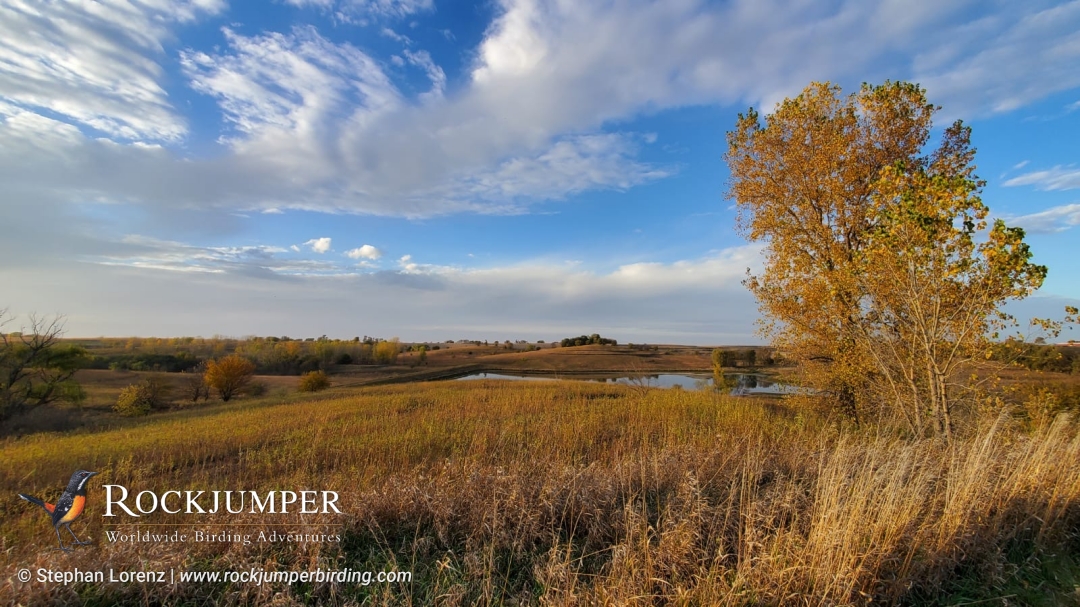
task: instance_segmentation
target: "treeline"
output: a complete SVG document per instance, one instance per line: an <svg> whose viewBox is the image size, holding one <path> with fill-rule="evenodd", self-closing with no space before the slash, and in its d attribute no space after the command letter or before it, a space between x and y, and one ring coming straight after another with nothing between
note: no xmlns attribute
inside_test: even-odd
<svg viewBox="0 0 1080 607"><path fill-rule="evenodd" d="M1080 372L1080 347L1074 346L1064 346L1024 343L1014 340L1008 340L996 345L993 350L995 360L1014 363L1034 371L1043 371L1076 374Z"/></svg>
<svg viewBox="0 0 1080 607"><path fill-rule="evenodd" d="M753 367L760 365L769 366L773 365L777 362L772 355L767 352L764 357L759 357L756 349L737 350L716 348L712 352L711 357L714 367L736 367L740 366Z"/></svg>
<svg viewBox="0 0 1080 607"><path fill-rule="evenodd" d="M568 347L588 345L618 345L615 339L604 338L597 334L593 334L588 336L584 335L576 337L570 337L562 339L559 343L561 347Z"/></svg>
<svg viewBox="0 0 1080 607"><path fill-rule="evenodd" d="M119 352L109 352L118 344L106 344L103 352L90 355L87 364L88 368L143 371L188 372L197 368L206 361L230 354L240 355L255 364L255 373L273 375L297 375L320 370L325 371L334 365L364 365L393 364L403 348L396 338L389 340L367 337L350 340L329 339L324 336L316 339L298 340L285 337L253 337L242 340L176 338L172 339L140 339L120 340L123 350ZM174 351L168 353L161 351L169 348Z"/></svg>
<svg viewBox="0 0 1080 607"><path fill-rule="evenodd" d="M99 369L146 371L186 372L197 367L205 359L189 352L180 352L175 354L153 354L149 353L106 355L94 355L87 357L86 368Z"/></svg>

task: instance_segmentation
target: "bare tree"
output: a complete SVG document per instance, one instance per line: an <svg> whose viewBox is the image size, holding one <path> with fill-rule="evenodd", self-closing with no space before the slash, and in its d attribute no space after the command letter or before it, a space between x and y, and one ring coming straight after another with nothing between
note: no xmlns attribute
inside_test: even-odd
<svg viewBox="0 0 1080 607"><path fill-rule="evenodd" d="M64 319L60 314L47 319L31 313L28 326L22 326L18 332L5 332L3 328L15 319L6 308L0 310L0 420L38 406L61 400L80 400L83 393L73 377L85 360L85 351L80 347L63 345L60 341L64 328Z"/></svg>
<svg viewBox="0 0 1080 607"><path fill-rule="evenodd" d="M188 376L182 384L182 390L186 397L190 398L193 403L197 403L200 397L205 400L209 400L210 387L207 383L205 378L206 366L205 360L185 375Z"/></svg>

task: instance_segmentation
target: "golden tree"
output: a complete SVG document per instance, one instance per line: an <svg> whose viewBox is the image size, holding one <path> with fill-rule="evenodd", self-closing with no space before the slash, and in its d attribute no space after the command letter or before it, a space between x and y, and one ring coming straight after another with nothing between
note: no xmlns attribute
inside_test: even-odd
<svg viewBox="0 0 1080 607"><path fill-rule="evenodd" d="M944 131L939 147L924 155L935 110L917 84L887 82L880 86L863 85L859 91L842 99L836 86L814 82L796 98L783 101L762 123L754 109L739 117L735 130L728 133L729 194L739 209L737 229L750 240L764 244L765 269L745 282L757 298L763 315L762 330L787 357L799 362L806 384L857 421L863 411L880 406L883 384L917 430L923 428L925 410L943 434L951 432L949 382L978 347L993 323L1008 320L996 310L1006 299L1024 296L1040 285L1046 269L1031 265L1022 231L996 224L985 244L975 245L973 235L985 227L986 210L976 193L982 185L975 177L969 129L957 122ZM913 320L913 313L934 310L934 319Z"/></svg>
<svg viewBox="0 0 1080 607"><path fill-rule="evenodd" d="M840 99L840 88L826 83L814 83L793 99L785 99L762 123L753 108L739 116L735 130L728 133L727 161L731 174L728 197L735 200L739 213L737 228L750 241L764 243L765 267L762 275L750 275L745 283L756 296L763 314L762 332L789 358L799 363L808 384L820 394L832 397L846 413L857 420L861 401L866 393L866 360L856 350L857 327L861 319L859 287L854 280L853 265L863 245L870 222L871 202L881 170L901 160L919 164L919 154L928 139L933 110L920 87L900 82L874 87L864 85L858 93Z"/></svg>
<svg viewBox="0 0 1080 607"><path fill-rule="evenodd" d="M873 226L857 265L857 275L865 293L859 344L872 360L879 397L893 404L915 434L922 434L931 419L937 432L949 440L953 432L952 410L958 401L971 394L972 380L969 371L973 363L986 359L991 350L990 337L1015 323L999 307L1008 299L1022 299L1041 286L1048 270L1043 266L1032 264L1022 228L1010 228L998 219L979 243L975 237L987 229L988 209L977 195L981 183L972 178L974 153L967 145L970 129L955 125L949 139L959 145L949 157L934 158L928 168L910 171L899 165L883 170L872 205Z"/></svg>
<svg viewBox="0 0 1080 607"><path fill-rule="evenodd" d="M223 401L228 401L251 380L256 368L254 364L246 358L235 353L221 358L207 361L204 377L206 385L217 391Z"/></svg>

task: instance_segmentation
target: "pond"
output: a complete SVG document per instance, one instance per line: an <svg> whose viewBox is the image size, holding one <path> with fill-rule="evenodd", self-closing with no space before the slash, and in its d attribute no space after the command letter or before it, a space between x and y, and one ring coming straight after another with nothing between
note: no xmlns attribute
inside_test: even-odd
<svg viewBox="0 0 1080 607"><path fill-rule="evenodd" d="M570 379L578 381L589 381L603 383L617 383L627 385L667 388L678 386L684 389L692 390L713 389L713 379L711 375L701 374L659 374L635 376L624 375L616 376L599 376L517 375L501 373L478 373L456 378L458 380L495 379L504 380L545 381ZM725 375L728 390L734 395L781 395L795 392L797 387L777 382L769 376L749 373L730 373Z"/></svg>

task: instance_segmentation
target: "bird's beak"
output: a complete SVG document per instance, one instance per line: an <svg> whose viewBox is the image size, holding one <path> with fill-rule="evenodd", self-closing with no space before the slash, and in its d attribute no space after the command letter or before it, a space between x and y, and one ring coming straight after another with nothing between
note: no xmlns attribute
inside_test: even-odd
<svg viewBox="0 0 1080 607"><path fill-rule="evenodd" d="M97 472L89 472L89 473L87 478L100 474Z"/></svg>

